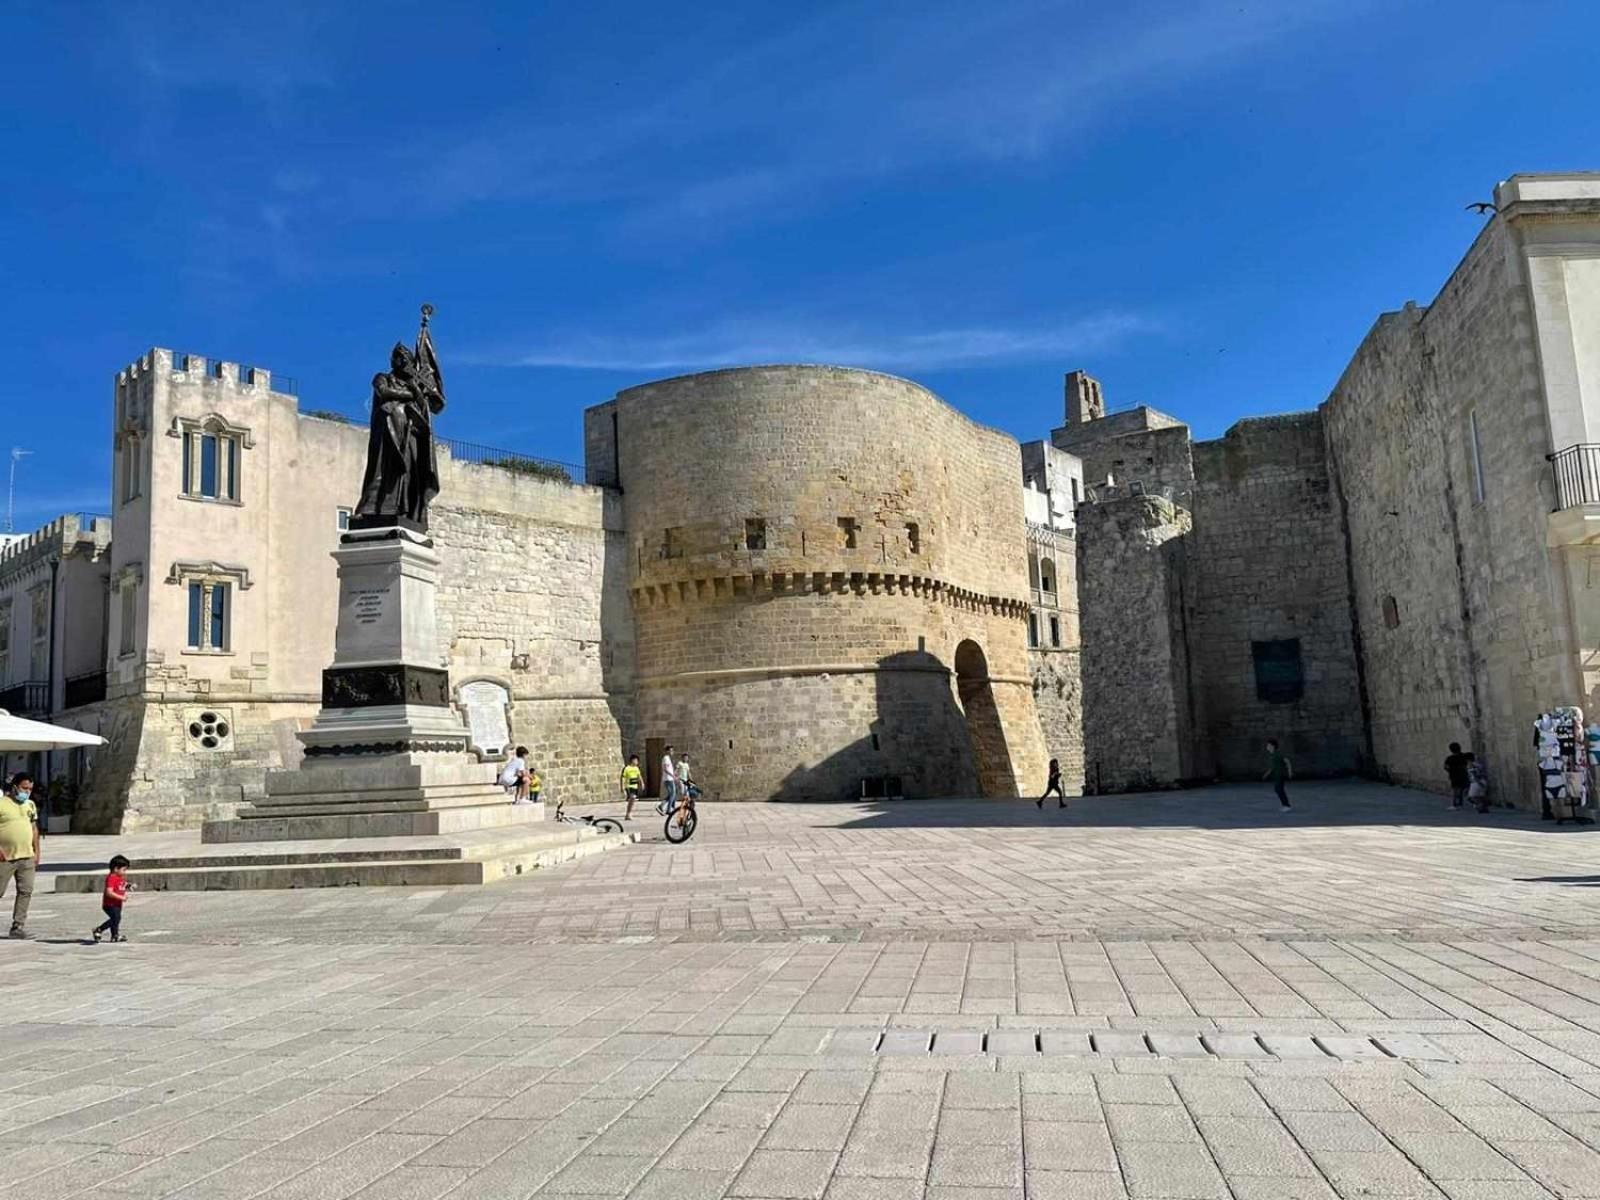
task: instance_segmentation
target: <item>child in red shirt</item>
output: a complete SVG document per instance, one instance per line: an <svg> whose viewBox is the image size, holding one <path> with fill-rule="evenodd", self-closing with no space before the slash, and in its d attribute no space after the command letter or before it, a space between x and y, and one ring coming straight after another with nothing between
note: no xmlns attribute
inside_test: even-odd
<svg viewBox="0 0 1600 1200"><path fill-rule="evenodd" d="M131 863L125 856L118 854L111 859L102 897L102 909L108 919L92 931L93 941L99 944L103 933L109 930L112 943L127 941L120 933L121 914L127 893L134 885L128 882L125 874Z"/></svg>

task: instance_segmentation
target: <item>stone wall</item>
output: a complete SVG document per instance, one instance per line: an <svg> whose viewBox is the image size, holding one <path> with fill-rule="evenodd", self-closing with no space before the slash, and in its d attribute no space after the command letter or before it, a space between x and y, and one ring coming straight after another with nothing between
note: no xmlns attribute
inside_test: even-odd
<svg viewBox="0 0 1600 1200"><path fill-rule="evenodd" d="M1190 632L1192 667L1206 699L1200 768L1208 776L1251 779L1261 776L1267 738L1278 738L1300 776L1351 773L1363 766L1365 743L1350 611L1348 571L1337 507L1328 474L1321 415L1313 412L1240 421L1221 439L1194 445L1193 527L1188 552L1195 617ZM1298 697L1258 679L1256 656L1268 643L1297 645L1303 681Z"/></svg>
<svg viewBox="0 0 1600 1200"><path fill-rule="evenodd" d="M1029 653L1029 669L1033 684L1033 694L1048 757L1057 759L1061 766L1064 788L1070 794L1082 793L1084 785L1083 700L1080 651L1075 648L1060 650L1034 650ZM1042 790L1042 781L1036 786Z"/></svg>
<svg viewBox="0 0 1600 1200"><path fill-rule="evenodd" d="M1159 497L1142 496L1082 505L1078 510L1078 599L1084 635L1081 654L1085 791L1101 793L1171 786L1196 776L1195 733L1205 720L1190 680L1187 624L1192 618L1187 587L1190 513Z"/></svg>
<svg viewBox="0 0 1600 1200"><path fill-rule="evenodd" d="M139 589L133 651L120 655L120 605L114 592L110 699L74 720L111 738L113 746L95 755L77 826L90 831L178 828L221 816L261 792L265 770L299 763L296 730L309 724L319 706L321 671L332 659L338 591L332 552L338 541L338 509L355 505L365 459L366 427L301 415L295 398L271 390L268 374L190 358L184 371L159 349L118 376L119 436L137 441L144 478L134 499L119 505L113 583ZM439 599L440 656L456 686L473 679L494 679L512 692L512 735L532 749L554 793L572 801L610 799L633 726L633 636L620 508L614 491L555 482L513 470L456 462L440 448L441 493L432 510L432 532L442 560ZM164 434L177 421L209 421L242 437L239 502L203 502L178 498L182 439ZM180 570L173 564L190 564L234 582L227 653L188 652ZM229 735L205 747L188 732L202 712L216 712Z"/></svg>
<svg viewBox="0 0 1600 1200"><path fill-rule="evenodd" d="M910 795L971 794L980 775L1009 795L1041 778L1046 757L1032 698L1026 647L1028 589L1017 442L968 420L915 384L870 372L818 367L772 367L716 372L645 385L618 394L615 413L638 641L640 734L689 750L699 780L724 798L835 797L852 793L862 775L897 774ZM986 723L980 745L963 732L957 659L982 664L967 676L982 685L977 707L995 712L1007 760L1001 769L978 760L995 733ZM604 407L586 421L591 453L607 454ZM685 463L716 463L716 471L685 469Z"/></svg>
<svg viewBox="0 0 1600 1200"><path fill-rule="evenodd" d="M1326 404L1329 456L1334 464L1350 544L1377 768L1396 781L1443 790L1441 764L1449 741L1460 741L1488 759L1495 799L1533 808L1538 802L1537 780L1528 749L1529 727L1535 714L1558 704L1585 703L1573 641L1574 607L1600 613L1595 591L1571 591L1570 562L1547 546L1553 497L1549 476L1550 418L1525 274L1530 239L1553 238L1563 248L1600 227L1592 216L1576 233L1564 220L1551 230L1493 219L1430 306L1384 315L1365 339Z"/></svg>

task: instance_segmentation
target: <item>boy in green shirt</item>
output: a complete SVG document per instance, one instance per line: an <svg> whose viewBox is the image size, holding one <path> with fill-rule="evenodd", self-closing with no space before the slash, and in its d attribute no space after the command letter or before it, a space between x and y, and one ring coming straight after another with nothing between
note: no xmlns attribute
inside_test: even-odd
<svg viewBox="0 0 1600 1200"><path fill-rule="evenodd" d="M626 809L624 820L631 820L633 809L642 790L643 779L638 754L631 754L621 773L620 782L623 794L626 800Z"/></svg>

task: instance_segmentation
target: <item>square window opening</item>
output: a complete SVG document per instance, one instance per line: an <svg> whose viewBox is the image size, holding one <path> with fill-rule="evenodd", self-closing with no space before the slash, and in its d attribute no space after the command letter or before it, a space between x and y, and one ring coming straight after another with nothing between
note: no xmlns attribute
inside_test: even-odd
<svg viewBox="0 0 1600 1200"><path fill-rule="evenodd" d="M906 524L905 529L909 553L915 555L920 554L921 544L919 524L914 522Z"/></svg>
<svg viewBox="0 0 1600 1200"><path fill-rule="evenodd" d="M852 517L839 517L837 523L841 540L842 549L856 549L859 526L857 521Z"/></svg>
<svg viewBox="0 0 1600 1200"><path fill-rule="evenodd" d="M1295 703L1304 695L1304 676L1300 639L1293 638L1267 641L1252 641L1251 645L1257 697L1264 702L1272 704Z"/></svg>
<svg viewBox="0 0 1600 1200"><path fill-rule="evenodd" d="M1059 618L1052 616L1049 621L1050 631L1050 638L1052 647L1059 648L1061 645L1060 625Z"/></svg>
<svg viewBox="0 0 1600 1200"><path fill-rule="evenodd" d="M767 536L766 523L763 518L747 518L745 522L745 543L747 550L756 551L762 551L767 549Z"/></svg>

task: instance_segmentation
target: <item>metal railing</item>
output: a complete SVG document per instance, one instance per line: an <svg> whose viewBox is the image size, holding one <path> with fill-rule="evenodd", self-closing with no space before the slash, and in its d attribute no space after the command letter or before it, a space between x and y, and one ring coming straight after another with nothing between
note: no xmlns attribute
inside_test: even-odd
<svg viewBox="0 0 1600 1200"><path fill-rule="evenodd" d="M0 691L0 707L14 715L29 716L43 715L49 711L49 684L44 681L24 681Z"/></svg>
<svg viewBox="0 0 1600 1200"><path fill-rule="evenodd" d="M596 486L616 486L616 480L611 472L567 462L528 455L520 452L497 448L451 438L439 438L439 442L446 447L457 462L493 467L562 483L581 482Z"/></svg>
<svg viewBox="0 0 1600 1200"><path fill-rule="evenodd" d="M98 702L105 699L107 690L107 673L104 669L67 678L64 685L64 707L68 709Z"/></svg>
<svg viewBox="0 0 1600 1200"><path fill-rule="evenodd" d="M1555 511L1559 512L1572 507L1587 504L1600 504L1600 444L1576 444L1548 456L1552 469L1556 498Z"/></svg>

